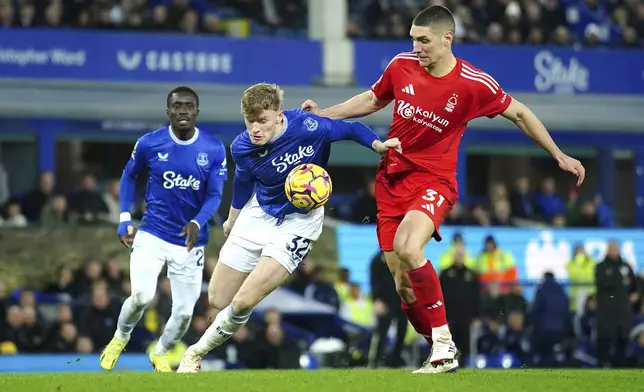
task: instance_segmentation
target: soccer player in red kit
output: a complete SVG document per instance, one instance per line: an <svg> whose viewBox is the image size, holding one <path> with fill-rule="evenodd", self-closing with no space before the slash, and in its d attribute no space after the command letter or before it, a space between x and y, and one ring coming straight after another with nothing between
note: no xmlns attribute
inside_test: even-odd
<svg viewBox="0 0 644 392"><path fill-rule="evenodd" d="M431 238L441 241L439 227L458 198L456 175L458 146L469 120L485 116L491 118L501 115L513 122L554 158L561 169L576 175L578 187L584 180L585 170L581 163L565 154L558 148L541 122L531 110L508 95L491 76L453 55L451 47L454 39L455 22L451 12L443 6L429 6L415 17L410 32L413 43L413 52L399 54L393 58L378 81L370 89L341 104L322 110L311 100L304 102L302 108L326 117L341 119L367 116L394 102L393 118L388 138L399 138L401 148L388 151L378 165L376 178L377 226L378 239L402 300L402 308L417 332L424 336L433 347L427 363L415 373L442 373L457 370L456 350L447 322L440 282L430 261L425 260L424 249Z"/></svg>

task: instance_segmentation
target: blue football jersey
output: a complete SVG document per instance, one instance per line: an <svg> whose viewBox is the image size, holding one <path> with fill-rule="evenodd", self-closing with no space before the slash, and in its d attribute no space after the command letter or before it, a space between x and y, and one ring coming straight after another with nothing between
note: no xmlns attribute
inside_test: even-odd
<svg viewBox="0 0 644 392"><path fill-rule="evenodd" d="M224 183L227 178L225 146L219 139L198 129L190 140L184 141L177 138L168 126L144 135L136 142L131 156L124 170L121 182L121 212L129 212L134 194L134 180L145 168L149 169L149 177L145 196L146 210L141 222L139 229L154 235L170 243L183 246L186 238L180 235L183 227L191 221L195 221L200 227L197 247L207 244L209 229L208 220L215 214L220 204Z"/></svg>
<svg viewBox="0 0 644 392"><path fill-rule="evenodd" d="M351 121L333 120L297 109L284 111L284 126L282 134L266 145L254 145L250 140L248 131L238 135L231 145L231 153L236 166L233 190L233 207L241 209L248 200L254 191L259 204L264 212L279 219L291 213L307 213L308 211L298 209L288 201L284 189L286 178L291 169L300 164L312 163L322 167L326 167L330 153L330 143L342 140L353 140L369 148L378 137L370 128L358 122Z"/></svg>

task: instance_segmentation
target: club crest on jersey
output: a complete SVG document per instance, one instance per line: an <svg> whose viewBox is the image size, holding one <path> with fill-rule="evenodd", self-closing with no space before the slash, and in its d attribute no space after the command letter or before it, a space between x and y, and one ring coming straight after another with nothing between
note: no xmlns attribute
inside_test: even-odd
<svg viewBox="0 0 644 392"><path fill-rule="evenodd" d="M458 102L458 95L456 94L452 94L452 97L449 98L444 109L448 112L453 112Z"/></svg>
<svg viewBox="0 0 644 392"><path fill-rule="evenodd" d="M206 153L202 152L197 154L197 164L200 166L207 166L208 164L208 156Z"/></svg>
<svg viewBox="0 0 644 392"><path fill-rule="evenodd" d="M308 117L303 121L303 123L306 127L308 131L312 132L316 130L318 127L318 121L312 118Z"/></svg>

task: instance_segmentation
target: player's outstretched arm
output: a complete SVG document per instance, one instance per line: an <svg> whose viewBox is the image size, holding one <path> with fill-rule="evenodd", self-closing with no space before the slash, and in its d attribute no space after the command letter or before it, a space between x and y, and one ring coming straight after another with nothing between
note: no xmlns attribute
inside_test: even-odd
<svg viewBox="0 0 644 392"><path fill-rule="evenodd" d="M357 121L350 121L325 119L327 131L327 141L332 142L343 140L351 140L373 150L379 154L384 154L389 148L400 149L400 143L397 138L391 139L384 142L380 141L376 133L369 127Z"/></svg>
<svg viewBox="0 0 644 392"><path fill-rule="evenodd" d="M510 120L555 159L562 170L572 173L577 177L577 186L581 185L585 178L585 167L577 160L567 155L560 150L543 124L533 112L529 108L518 101L513 99L508 107L501 115Z"/></svg>
<svg viewBox="0 0 644 392"><path fill-rule="evenodd" d="M138 175L146 166L145 150L143 138L140 138L134 146L131 156L126 165L123 171L120 181L119 201L120 205L120 223L117 230L117 233L122 243L129 248L133 242L135 231L136 231L131 221L131 207L134 199L136 184L136 179Z"/></svg>
<svg viewBox="0 0 644 392"><path fill-rule="evenodd" d="M343 119L360 118L372 114L388 105L392 101L386 100L379 100L371 89L351 98L343 103L331 107L326 109L320 109L315 101L309 100L305 101L301 107L303 110L311 112L320 116L335 119Z"/></svg>

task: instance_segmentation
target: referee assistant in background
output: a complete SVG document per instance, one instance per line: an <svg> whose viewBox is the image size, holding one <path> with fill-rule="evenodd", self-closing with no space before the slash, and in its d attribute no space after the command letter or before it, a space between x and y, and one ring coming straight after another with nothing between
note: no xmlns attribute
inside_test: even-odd
<svg viewBox="0 0 644 392"><path fill-rule="evenodd" d="M401 357L408 325L408 321L401 308L401 300L396 290L394 280L387 266L383 251L379 251L374 257L371 262L370 273L370 278L372 298L374 302L374 312L376 316L376 325L373 335L369 352L369 366L376 369L381 363L383 358L387 340L387 333L392 323L396 322L396 338L394 347L385 364L386 366L396 368L404 366L404 363Z"/></svg>

